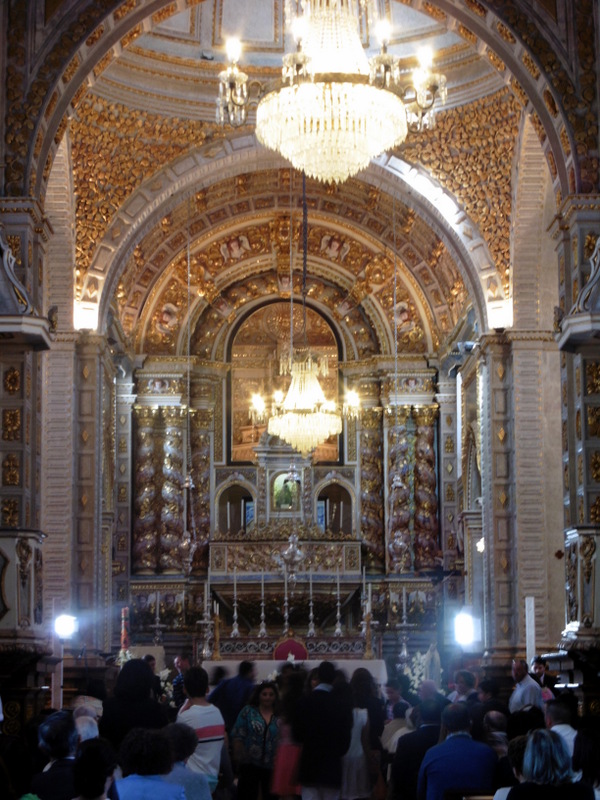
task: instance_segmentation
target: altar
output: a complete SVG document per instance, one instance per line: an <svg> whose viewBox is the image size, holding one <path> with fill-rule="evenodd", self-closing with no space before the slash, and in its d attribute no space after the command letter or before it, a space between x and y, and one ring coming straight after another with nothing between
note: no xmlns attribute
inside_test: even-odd
<svg viewBox="0 0 600 800"><path fill-rule="evenodd" d="M388 679L386 663L383 659L350 659L346 658L325 660L332 660L336 668L344 672L349 681L353 673L357 668L365 668L370 672L378 686L384 687ZM292 663L308 671L318 666L323 659L310 659L302 661L295 661L290 662L273 660L254 660L249 656L247 660L253 660L256 670L258 682L275 677L275 673L279 673L284 663ZM238 673L239 663L243 660L226 659L214 660L208 659L201 662L201 666L206 670L210 679L216 668L223 668L226 672L226 678L234 677Z"/></svg>

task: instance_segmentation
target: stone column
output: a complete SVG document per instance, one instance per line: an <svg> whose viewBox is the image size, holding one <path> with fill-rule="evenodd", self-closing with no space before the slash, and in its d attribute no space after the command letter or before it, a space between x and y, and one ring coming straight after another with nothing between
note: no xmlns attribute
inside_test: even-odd
<svg viewBox="0 0 600 800"><path fill-rule="evenodd" d="M80 632L87 645L101 650L106 646L103 635L110 627L104 622L109 614L112 589L110 581L112 560L111 554L114 519L115 466L114 421L114 370L108 345L104 337L89 333L82 333L77 345L76 382L77 393L75 409L76 431L76 460L74 524L75 524L73 578L76 606L81 617Z"/></svg>
<svg viewBox="0 0 600 800"><path fill-rule="evenodd" d="M438 392L435 399L439 405L439 419L440 439L439 446L440 456L439 460L440 466L439 487L440 509L439 518L441 545L445 570L453 568L457 552L457 519L459 511L458 498L458 482L460 478L460 464L457 457L461 445L457 438L457 395L456 378L440 378L438 382Z"/></svg>
<svg viewBox="0 0 600 800"><path fill-rule="evenodd" d="M505 665L513 655L518 633L517 598L517 569L514 518L514 480L512 471L514 434L510 365L510 346L504 334L492 334L480 338L478 369L478 395L480 400L481 468L483 525L485 541L484 587L484 602L487 614L484 627L487 638L483 645L490 652L489 660Z"/></svg>

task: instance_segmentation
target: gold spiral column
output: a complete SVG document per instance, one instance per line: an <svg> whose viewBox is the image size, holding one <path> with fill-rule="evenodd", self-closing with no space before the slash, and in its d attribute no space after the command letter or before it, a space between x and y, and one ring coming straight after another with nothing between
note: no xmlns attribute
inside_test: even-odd
<svg viewBox="0 0 600 800"><path fill-rule="evenodd" d="M403 573L412 571L413 547L411 531L411 479L412 475L409 437L407 424L410 413L410 406L402 406L387 410L388 424L387 434L388 438L388 479L389 487L387 505L388 514L387 537L387 548L389 559L389 572Z"/></svg>
<svg viewBox="0 0 600 800"><path fill-rule="evenodd" d="M431 569L441 564L441 555L439 541L438 504L436 490L436 459L434 447L435 437L435 426L438 414L438 406L413 406L412 416L416 426L414 475L414 557L416 570Z"/></svg>
<svg viewBox="0 0 600 800"><path fill-rule="evenodd" d="M161 410L164 423L164 432L162 442L162 456L161 471L162 475L159 536L158 541L158 564L161 572L173 574L182 572L180 549L183 536L183 497L182 488L184 480L184 434L186 419L186 411L178 407L163 407Z"/></svg>
<svg viewBox="0 0 600 800"><path fill-rule="evenodd" d="M360 529L363 542L368 549L368 567L383 565L385 553L384 547L383 502L383 454L382 409L378 407L364 409L361 416L360 439Z"/></svg>
<svg viewBox="0 0 600 800"><path fill-rule="evenodd" d="M135 406L134 413L136 424L136 443L135 452L136 464L134 478L134 504L135 516L133 528L132 557L132 573L137 574L151 574L158 568L159 537L157 519L157 500L160 495L157 486L157 472L154 448L154 442L158 426L158 409Z"/></svg>

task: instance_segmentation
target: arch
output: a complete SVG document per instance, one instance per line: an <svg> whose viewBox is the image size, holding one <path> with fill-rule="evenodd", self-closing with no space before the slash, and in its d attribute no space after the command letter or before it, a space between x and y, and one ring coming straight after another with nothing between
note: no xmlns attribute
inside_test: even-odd
<svg viewBox="0 0 600 800"><path fill-rule="evenodd" d="M21 172L24 179L23 194L44 195L44 185L50 170L56 144L66 126L66 119L83 94L88 75L99 75L111 60L110 52L126 45L147 27L182 9L179 5L143 0L138 6L123 13L122 4L116 4L108 19L101 17L104 12L90 4L80 16L65 15L56 26L45 31L43 57L38 60L39 73L34 73L29 82L29 93L19 99L23 108L36 112L32 145L26 153ZM419 9L430 13L449 27L456 21L456 30L481 53L488 53L489 62L503 75L508 68L514 77L514 89L534 112L539 122L540 134L546 137L555 164L561 197L580 188L582 180L573 130L579 107L566 113L552 82L543 70L548 62L555 75L561 75L556 82L574 85L575 80L563 65L554 51L548 48L541 58L532 48L531 42L547 47L544 37L531 36L528 26L540 24L532 13L521 7L513 13L509 2L504 9L488 10L477 4L471 6L460 0L440 0L424 9L419 2ZM41 75L41 66L52 62L61 64L51 81ZM583 31L585 10L581 9L579 18ZM7 183L14 184L13 175L9 173ZM71 58L65 59L65 46ZM572 162L574 175L568 174ZM194 3L184 1L183 8ZM42 96L43 102L31 100Z"/></svg>

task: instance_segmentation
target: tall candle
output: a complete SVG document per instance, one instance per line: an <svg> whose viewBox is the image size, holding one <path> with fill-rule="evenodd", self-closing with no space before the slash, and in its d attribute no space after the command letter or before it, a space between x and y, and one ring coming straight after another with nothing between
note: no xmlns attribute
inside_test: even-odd
<svg viewBox="0 0 600 800"><path fill-rule="evenodd" d="M228 500L226 509L227 513L227 531L230 531L231 527L231 514L230 503Z"/></svg>
<svg viewBox="0 0 600 800"><path fill-rule="evenodd" d="M313 596L312 577L312 569L310 569L309 572L309 590L310 600L312 601Z"/></svg>
<svg viewBox="0 0 600 800"><path fill-rule="evenodd" d="M363 598L366 598L366 568L367 567L363 566L362 574L363 580Z"/></svg>
<svg viewBox="0 0 600 800"><path fill-rule="evenodd" d="M337 595L339 601L340 595L340 570L338 565L337 570Z"/></svg>
<svg viewBox="0 0 600 800"><path fill-rule="evenodd" d="M339 529L342 530L343 528L343 501L340 501L340 518Z"/></svg>
<svg viewBox="0 0 600 800"><path fill-rule="evenodd" d="M284 594L287 599L287 567L284 567Z"/></svg>
<svg viewBox="0 0 600 800"><path fill-rule="evenodd" d="M264 601L264 568L263 568L261 576L261 600Z"/></svg>
<svg viewBox="0 0 600 800"><path fill-rule="evenodd" d="M156 596L156 612L155 617L156 623L158 626L160 619L160 593L157 589Z"/></svg>
<svg viewBox="0 0 600 800"><path fill-rule="evenodd" d="M372 586L373 585L369 584L368 589L368 604L367 608L369 613L371 611L372 601Z"/></svg>
<svg viewBox="0 0 600 800"><path fill-rule="evenodd" d="M406 605L407 599L406 587L403 587L403 598L402 602L403 616L404 620L406 619L407 609Z"/></svg>

